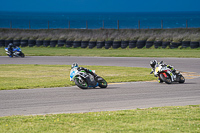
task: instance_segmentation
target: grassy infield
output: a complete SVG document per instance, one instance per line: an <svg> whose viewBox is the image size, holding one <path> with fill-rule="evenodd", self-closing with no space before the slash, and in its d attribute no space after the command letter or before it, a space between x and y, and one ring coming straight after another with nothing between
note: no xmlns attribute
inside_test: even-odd
<svg viewBox="0 0 200 133"><path fill-rule="evenodd" d="M4 90L9 89L7 90L15 89L38 88L57 87L70 86L75 85L74 83L69 81L69 74L71 66L69 65L0 65L1 66L0 73L1 73L0 78L0 90ZM148 73L152 70L151 69L144 68L118 67L100 66L102 67L96 66L82 66L93 70L95 70L97 74L105 78L108 83L112 82L141 81L154 80L152 79L156 79L151 75Z"/></svg>
<svg viewBox="0 0 200 133"><path fill-rule="evenodd" d="M192 105L194 106L172 107L151 108L145 109L128 110L120 111L98 112L71 114L48 115L38 116L18 116L0 117L0 132L73 132L200 132L200 105ZM74 84L69 82L69 75L70 65L0 65L0 85L1 83L0 89L36 88L41 87L69 86ZM68 55L73 56L73 55L96 56L127 56L144 57L148 56L157 57L188 57L200 58L200 54L199 49L164 49L141 49L143 50L135 49L116 50L112 49L108 50L86 49L85 50L65 48L23 48L23 52L27 55L41 55L42 52L45 55ZM134 81L152 80L156 78L149 74L150 69L144 68L131 68L127 67L125 72L123 67L112 67L85 66L85 67L96 70L97 74L102 75L109 82ZM3 49L0 50L1 55L5 55ZM126 77L127 73L131 77L128 81ZM138 78L139 72L142 76ZM122 75L121 78L117 76ZM15 78L15 82L13 82Z"/></svg>

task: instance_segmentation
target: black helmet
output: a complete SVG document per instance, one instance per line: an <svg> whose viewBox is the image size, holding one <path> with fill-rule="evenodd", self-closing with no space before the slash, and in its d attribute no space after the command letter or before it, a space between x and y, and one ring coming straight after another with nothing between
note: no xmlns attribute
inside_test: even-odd
<svg viewBox="0 0 200 133"><path fill-rule="evenodd" d="M157 63L157 61L156 60L152 60L151 62L150 60L150 65L153 69Z"/></svg>
<svg viewBox="0 0 200 133"><path fill-rule="evenodd" d="M74 68L79 66L78 65L77 63L73 63L71 67L72 70Z"/></svg>

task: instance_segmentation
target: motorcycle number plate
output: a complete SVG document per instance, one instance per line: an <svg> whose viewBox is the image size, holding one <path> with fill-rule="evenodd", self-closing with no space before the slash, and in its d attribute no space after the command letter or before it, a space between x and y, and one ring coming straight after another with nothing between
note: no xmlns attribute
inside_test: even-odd
<svg viewBox="0 0 200 133"><path fill-rule="evenodd" d="M157 66L155 71L158 72L159 70L159 68Z"/></svg>
<svg viewBox="0 0 200 133"><path fill-rule="evenodd" d="M75 74L75 71L72 71L70 74L70 78L73 78Z"/></svg>

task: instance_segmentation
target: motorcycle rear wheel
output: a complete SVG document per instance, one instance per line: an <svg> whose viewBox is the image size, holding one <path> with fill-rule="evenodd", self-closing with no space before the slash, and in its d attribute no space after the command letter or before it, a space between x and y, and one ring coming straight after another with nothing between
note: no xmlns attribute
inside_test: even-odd
<svg viewBox="0 0 200 133"><path fill-rule="evenodd" d="M23 59L25 57L24 53L21 52L20 55Z"/></svg>
<svg viewBox="0 0 200 133"><path fill-rule="evenodd" d="M166 78L163 74L160 74L160 77L165 83L170 84L172 83L172 81L169 76L168 74Z"/></svg>
<svg viewBox="0 0 200 133"><path fill-rule="evenodd" d="M88 88L88 84L84 79L80 77L75 77L74 81L77 86L82 89L87 89ZM81 78L81 80L79 79Z"/></svg>
<svg viewBox="0 0 200 133"><path fill-rule="evenodd" d="M185 82L185 78L181 75L179 78L179 83L184 83Z"/></svg>
<svg viewBox="0 0 200 133"><path fill-rule="evenodd" d="M98 79L99 87L102 88L106 88L107 86L107 82L101 77L99 76L97 77L101 79L99 81Z"/></svg>

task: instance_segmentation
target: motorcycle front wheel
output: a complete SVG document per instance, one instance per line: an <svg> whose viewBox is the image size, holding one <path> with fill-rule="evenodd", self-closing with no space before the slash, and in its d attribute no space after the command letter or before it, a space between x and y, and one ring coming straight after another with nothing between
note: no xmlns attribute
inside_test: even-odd
<svg viewBox="0 0 200 133"><path fill-rule="evenodd" d="M78 76L76 77L75 77L74 81L77 86L82 89L87 89L88 88L88 84L82 77Z"/></svg>
<svg viewBox="0 0 200 133"><path fill-rule="evenodd" d="M170 77L169 76L168 74L166 78L161 72L160 77L165 83L170 84L172 83L172 81Z"/></svg>

